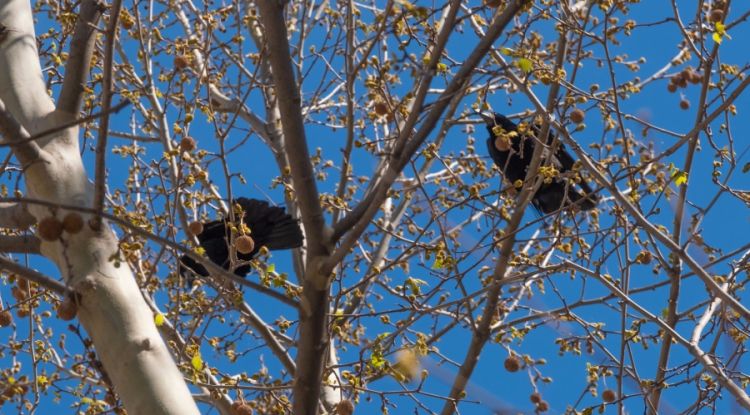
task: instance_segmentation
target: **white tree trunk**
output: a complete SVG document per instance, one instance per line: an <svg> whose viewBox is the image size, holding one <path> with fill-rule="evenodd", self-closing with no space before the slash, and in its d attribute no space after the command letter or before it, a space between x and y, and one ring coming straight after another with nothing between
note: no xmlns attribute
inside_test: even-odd
<svg viewBox="0 0 750 415"><path fill-rule="evenodd" d="M105 222L99 233L86 226L80 233L73 235L66 233L57 241L41 243L41 253L56 263L68 286L79 295L78 317L93 340L98 355L119 396L130 414L199 414L198 409L182 376L155 326L152 315L143 299L130 269L124 261L117 268L112 260L118 249L115 235ZM30 5L28 0L0 0L0 37L0 99L5 105L6 111L32 135L72 120L75 115L56 111L43 80L37 51ZM90 209L92 205L93 187L88 178L79 153L78 128L70 128L36 141L38 153L36 160L26 160L25 178L29 198L45 201L51 205L29 204L28 209L37 221L53 215L61 219L68 211L49 207L57 205ZM15 146L14 151L21 162L19 152L28 146ZM5 136L6 142L21 138ZM85 223L92 215L82 214Z"/></svg>

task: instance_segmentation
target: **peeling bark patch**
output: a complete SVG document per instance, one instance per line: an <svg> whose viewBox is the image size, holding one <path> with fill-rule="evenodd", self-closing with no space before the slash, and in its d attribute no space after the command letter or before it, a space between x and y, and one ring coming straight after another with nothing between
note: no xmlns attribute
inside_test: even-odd
<svg viewBox="0 0 750 415"><path fill-rule="evenodd" d="M95 285L93 281L90 279L92 277L86 277L78 283L74 289L78 292L83 292L90 291L95 289Z"/></svg>
<svg viewBox="0 0 750 415"><path fill-rule="evenodd" d="M151 341L148 337L141 340L140 345L141 350L144 351L148 351L152 349L153 348L152 345Z"/></svg>

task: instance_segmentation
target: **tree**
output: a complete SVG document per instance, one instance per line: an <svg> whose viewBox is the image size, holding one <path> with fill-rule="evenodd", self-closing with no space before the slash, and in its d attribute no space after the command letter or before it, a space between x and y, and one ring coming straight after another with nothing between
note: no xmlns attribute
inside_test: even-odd
<svg viewBox="0 0 750 415"><path fill-rule="evenodd" d="M1 330L14 333L3 346L3 405L24 411L45 410L57 400L82 412L175 413L287 413L302 414L388 411L426 413L537 411L591 413L595 410L717 412L750 406L743 369L749 312L743 303L750 248L745 239L723 237L717 226L748 227L726 213L750 203L740 185L750 169L743 159L746 148L734 137L748 125L736 117L750 82L740 40L749 11L727 1L659 6L620 1L564 3L504 0L482 3L230 2L72 2L10 0L0 5L0 130L7 150L0 215L3 277ZM544 135L553 132L552 149L563 145L580 160L569 180L589 180L601 200L590 214L568 210L542 216L527 208L536 188L560 175L539 144L523 183L504 183L484 149L488 133L476 111L493 109ZM305 246L289 254L264 253L250 262L254 271L245 280L203 258L190 224L226 216L239 226L231 199L247 195L282 203L304 228ZM186 253L209 269L212 275L189 285L177 271L177 258Z"/></svg>

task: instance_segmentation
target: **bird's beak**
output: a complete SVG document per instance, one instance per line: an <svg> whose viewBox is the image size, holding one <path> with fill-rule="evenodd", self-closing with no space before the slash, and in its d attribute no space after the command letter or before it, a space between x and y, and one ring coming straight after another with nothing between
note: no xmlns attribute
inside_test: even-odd
<svg viewBox="0 0 750 415"><path fill-rule="evenodd" d="M495 121L494 114L487 112L478 112L478 114L485 122L485 123L493 125L495 124Z"/></svg>

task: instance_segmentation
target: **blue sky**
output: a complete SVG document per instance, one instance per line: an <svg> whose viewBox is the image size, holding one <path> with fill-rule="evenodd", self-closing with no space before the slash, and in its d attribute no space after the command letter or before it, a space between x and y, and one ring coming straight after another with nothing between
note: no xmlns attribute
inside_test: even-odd
<svg viewBox="0 0 750 415"><path fill-rule="evenodd" d="M579 410L602 401L586 393L586 364L609 364L610 360L600 351L580 357L568 354L559 357L555 338L585 334L578 325L567 322L549 322L529 334L522 342L514 341L508 346L515 351L548 361L539 371L555 381L538 389L551 405L550 413L562 413L569 404ZM467 391L467 399L478 403L461 405L462 413L484 414L507 407L526 414L534 411L527 397L533 391L530 372L509 373L503 369L503 361L508 355L507 347L488 343ZM230 172L242 174L248 184L232 180L233 194L283 202L282 188L270 186L279 173L271 153L241 122L227 137L226 148L242 145L225 158ZM669 95L665 79L648 84L641 93L621 102L622 112L638 115L662 127L682 134L690 130L695 120L695 106L686 111L679 108L680 93L694 104L698 99L698 88L694 86ZM619 36L623 44L612 47L611 54L627 53L630 59L646 58L636 73L615 65L615 75L619 83L635 76L646 77L663 66L676 53L681 34L674 22L636 29L630 37ZM746 205L725 195L702 221L701 230L707 243L726 252L741 245L750 229ZM566 301L602 296L608 293L599 283L550 274L545 285L546 293L521 301L523 307L509 316L510 320L524 316L530 309L543 310L559 308ZM430 374L424 390L439 395L448 391L457 369L440 359L462 360L471 332L462 328L452 331L436 344L441 354L431 354L421 362ZM345 133L317 124L324 119L323 114L311 114L306 131L311 154L321 147L323 158L334 162L327 179L319 183L321 192L333 192L338 176ZM493 266L498 251L488 252L486 234L498 222L494 217L466 227L459 238L463 249L473 248L459 268L473 270L463 282L468 292L480 287L479 278L472 277L480 266ZM709 180L716 151L703 139L695 161L688 198L701 207L718 189ZM204 345L202 352L207 363L229 373L240 371L253 372L265 364L277 378L279 366L267 349L254 349L233 365ZM603 322L605 329L612 332L602 343L614 350L619 343L619 310L597 305L575 309L582 320ZM392 285L403 284L408 275L428 281L428 290L448 275L446 271L429 269L432 261L419 256L411 263L412 271L388 270L384 275ZM474 137L478 154L485 157L485 130L478 124L475 133L467 134L459 125L452 128L438 154L449 157L465 150L469 136ZM748 63L744 42L750 34L745 26L739 24L720 48L720 62L745 67ZM245 298L268 323L282 316L294 321L295 311L246 289ZM629 17L643 23L658 22L672 16L671 5L665 2L634 3ZM532 107L523 94L498 91L486 99L498 113L519 113ZM589 111L586 119L587 129L572 135L585 149L593 142L612 142L614 133L605 133L595 111ZM199 149L218 152L217 132L198 111L189 133L197 139ZM732 131L738 156L747 150L746 136L750 127L744 113L750 103L746 94L735 103L740 114L732 119ZM690 385L664 391L664 414L679 413L697 392ZM110 192L123 187L132 159L110 154L108 161ZM462 33L450 41L446 50L458 63L478 41L467 24ZM653 344L646 350L636 346L632 350L642 378L652 378L659 347ZM577 85L582 88L595 83L609 85L609 73L587 61L580 71ZM667 287L633 296L657 315L666 305ZM695 277L685 280L680 303L691 305L706 297L705 289ZM652 141L656 153L672 145L674 138L651 131L647 137L640 137L641 128L631 122L625 123L640 140ZM356 148L354 154L355 176L372 177L376 159ZM374 317L361 319L368 341L394 329ZM655 276L647 266L634 266L631 278L635 287L666 278L662 273ZM422 413L410 398L394 395L392 413ZM226 184L221 163L213 160L208 170L213 182L225 196ZM131 106L113 118L112 130L131 132ZM400 385L387 376L367 386L376 390L395 391L415 384ZM227 323L212 322L206 329L209 336L226 333L237 314L227 311ZM289 253L274 253L271 260L279 272L293 273ZM306 93L317 87L316 75L322 76L326 66L316 61L303 87ZM382 401L375 395L369 402L363 394L356 413L377 413ZM651 219L670 228L673 214L669 203L660 200L661 212ZM360 357L358 347L339 344L341 362L356 362ZM387 297L376 304L387 309L407 306L377 286L374 291ZM143 161L161 157L163 150L159 143L144 143ZM43 396L39 414L66 407L71 403L67 397L57 407L49 396ZM444 225L456 225L472 211L455 209L442 219ZM726 393L717 403L717 413L740 413ZM58 272L45 260L31 256L31 266L58 278ZM750 175L735 172L730 182L733 187L750 190ZM249 92L248 106L264 115L258 90ZM325 27L313 31L308 45L323 47ZM626 400L628 413L642 413L642 398L636 397ZM175 260L169 255L159 267L157 276L166 278ZM333 287L353 285L362 273L352 271ZM154 58L164 72L171 73L171 57L163 54ZM602 227L612 223L609 213L614 203L606 202L602 208ZM394 92L400 94L411 88L411 78L405 74ZM546 40L552 40L551 23L541 21L538 29ZM459 287L452 281L442 286L454 300L460 296ZM677 345L672 350L673 362L684 362L688 355ZM680 4L683 21L695 14L694 4ZM443 405L439 399L419 396L435 412ZM706 254L694 247L688 251L701 263L709 261ZM428 318L414 325L414 329L429 331L434 320ZM685 153L681 150L667 160L681 168ZM51 318L45 320L60 334L68 325ZM26 320L16 319L19 337L28 336ZM616 273L618 268L614 258L603 265L603 272ZM167 109L172 123L184 116L172 105ZM231 68L223 73L226 81L244 79ZM83 155L89 169L93 173L93 153L86 148ZM498 190L500 179L493 176L485 194ZM728 271L727 265L718 265L710 270L718 275ZM520 232L519 238L528 238L539 224ZM677 327L683 335L690 336L691 323ZM538 85L532 89L540 97L546 97L546 88ZM633 382L626 382L625 393L639 392ZM79 352L80 347L69 334L68 347ZM132 53L137 46L131 39L123 47ZM362 133L372 140L374 129L369 125ZM255 52L249 41L241 47L242 52ZM115 147L128 142L112 137L110 143ZM732 8L729 20L746 12ZM726 145L726 135L717 134L718 145ZM41 19L36 32L42 33L48 23ZM3 299L10 298L10 286L3 286ZM606 379L606 387L615 388L615 377ZM393 321L408 315L408 311L391 315ZM176 29L164 32L164 36L183 35ZM459 110L469 109L473 101L468 98ZM532 221L538 218L530 209L525 220ZM156 189L158 181L154 179L143 183ZM416 220L427 221L429 214L415 215ZM717 349L729 354L731 344L727 344ZM513 45L501 38L496 47ZM141 134L139 116L133 133ZM23 356L18 359L28 368L29 357ZM397 55L395 42L389 42L391 53ZM341 57L330 61L331 66L341 65ZM163 199L157 199L157 214L163 207ZM603 56L601 48L591 48L596 56ZM616 413L615 406L608 406L605 413ZM195 84L184 87L189 97ZM749 160L747 156L737 161L739 167ZM438 76L433 85L438 88L443 82ZM0 362L10 364L11 358L6 355ZM165 301L164 292L157 294L157 300ZM598 381L599 393L605 388L603 381ZM747 368L741 357L738 369ZM205 87L197 95L205 100ZM438 318L437 323L446 324L447 318ZM653 335L653 325L643 331ZM12 178L2 182L14 187ZM712 128L717 132L719 123L714 121ZM167 83L158 84L167 93ZM640 317L634 313L628 322ZM489 20L487 10L480 11Z"/></svg>

